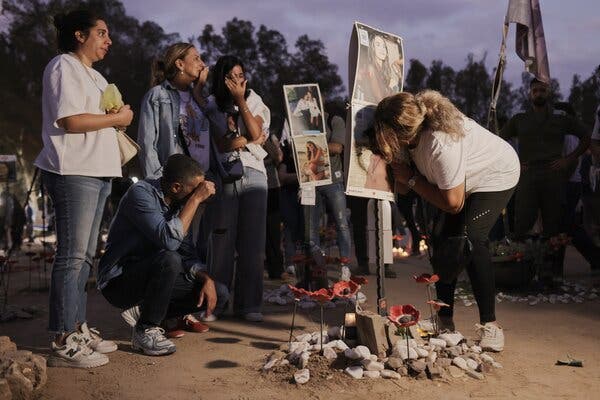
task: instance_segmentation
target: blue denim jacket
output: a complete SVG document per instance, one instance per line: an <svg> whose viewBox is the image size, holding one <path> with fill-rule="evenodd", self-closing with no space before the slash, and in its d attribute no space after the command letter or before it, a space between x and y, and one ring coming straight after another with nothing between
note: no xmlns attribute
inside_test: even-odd
<svg viewBox="0 0 600 400"><path fill-rule="evenodd" d="M108 281L122 274L123 266L129 261L138 261L152 253L162 250L177 251L184 240L183 225L178 216L180 208L170 208L165 202L159 179L147 179L136 182L123 196L110 227L105 253L100 260L98 270L98 288L102 289L107 285Z"/></svg>
<svg viewBox="0 0 600 400"><path fill-rule="evenodd" d="M169 81L165 81L159 85L152 87L146 94L142 100L138 130L137 141L140 146L139 158L144 178L159 178L162 174L162 168L170 155L178 153L178 142L180 97L178 91ZM213 108L204 110L210 122L210 132L211 138L220 131L226 129L226 115ZM212 181L218 175L216 149L211 139L210 158L210 167L206 177Z"/></svg>

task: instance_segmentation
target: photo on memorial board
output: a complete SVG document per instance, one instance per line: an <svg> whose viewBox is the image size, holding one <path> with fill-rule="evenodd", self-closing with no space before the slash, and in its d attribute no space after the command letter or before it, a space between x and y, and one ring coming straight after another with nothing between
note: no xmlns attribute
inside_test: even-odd
<svg viewBox="0 0 600 400"><path fill-rule="evenodd" d="M322 135L316 135L294 136L293 138L297 169L297 174L300 186L308 186L306 185L319 186L332 183L331 174L330 161L326 136Z"/></svg>
<svg viewBox="0 0 600 400"><path fill-rule="evenodd" d="M322 100L318 84L302 84L300 85L284 85L284 93L286 104L288 117L291 127L292 136L307 134L316 134L325 133L325 124Z"/></svg>
<svg viewBox="0 0 600 400"><path fill-rule="evenodd" d="M377 104L384 98L402 91L403 87L404 67L404 59L403 42L400 37L384 32L360 23L356 21L355 26L356 37L351 38L351 57L356 56L355 64L350 69L355 72L353 81L352 101L373 104Z"/></svg>
<svg viewBox="0 0 600 400"><path fill-rule="evenodd" d="M375 147L372 129L372 123L375 109L374 105L360 106L354 105L351 113L350 144L346 158L348 159L347 168L347 180L346 191L348 195L394 201L393 184L388 173L388 166L384 159L373 151Z"/></svg>

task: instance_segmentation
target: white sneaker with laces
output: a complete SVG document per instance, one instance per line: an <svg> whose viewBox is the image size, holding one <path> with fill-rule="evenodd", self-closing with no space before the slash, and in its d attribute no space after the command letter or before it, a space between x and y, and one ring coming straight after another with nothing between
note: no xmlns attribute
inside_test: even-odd
<svg viewBox="0 0 600 400"><path fill-rule="evenodd" d="M97 352L82 343L81 333L77 332L73 332L65 338L65 345L59 346L54 342L51 343L52 352L47 361L47 365L51 367L89 368L93 368L107 364L109 360L107 356Z"/></svg>
<svg viewBox="0 0 600 400"><path fill-rule="evenodd" d="M479 337L480 341L479 346L485 351L490 351L499 352L503 350L504 346L504 338L503 329L495 323L489 322L483 325L479 324L475 325L477 333Z"/></svg>
<svg viewBox="0 0 600 400"><path fill-rule="evenodd" d="M137 323L140 317L141 312L140 311L140 307L136 305L128 309L123 311L121 314L121 316L129 326L134 327Z"/></svg>
<svg viewBox="0 0 600 400"><path fill-rule="evenodd" d="M83 343L84 344L96 352L104 354L116 351L118 348L117 344L112 341L104 340L100 335L99 331L95 328L89 328L85 321L79 328L80 337Z"/></svg>
<svg viewBox="0 0 600 400"><path fill-rule="evenodd" d="M292 264L293 265L288 265L285 270L286 273L290 274L295 276L296 274L295 266Z"/></svg>
<svg viewBox="0 0 600 400"><path fill-rule="evenodd" d="M164 329L157 327L154 327L140 330L133 328L132 343L132 348L141 352L147 355L156 356L166 355L174 353L176 351L176 347L173 342L166 338L164 334L165 333Z"/></svg>

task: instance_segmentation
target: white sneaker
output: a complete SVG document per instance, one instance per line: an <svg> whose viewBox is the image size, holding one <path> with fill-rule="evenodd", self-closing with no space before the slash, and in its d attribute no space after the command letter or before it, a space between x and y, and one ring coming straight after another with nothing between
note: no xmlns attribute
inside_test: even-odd
<svg viewBox="0 0 600 400"><path fill-rule="evenodd" d="M346 281L346 282L350 281L351 273L350 268L346 265L342 265L341 268L341 272L340 281Z"/></svg>
<svg viewBox="0 0 600 400"><path fill-rule="evenodd" d="M484 350L498 352L502 351L504 346L504 338L503 329L499 326L494 323L489 322L483 325L477 324L475 325L477 333L480 339L479 346Z"/></svg>
<svg viewBox="0 0 600 400"><path fill-rule="evenodd" d="M132 344L132 348L147 355L154 356L159 356L171 354L176 351L176 347L173 342L166 338L164 334L165 333L164 329L157 327L153 327L142 330L138 330L133 327Z"/></svg>
<svg viewBox="0 0 600 400"><path fill-rule="evenodd" d="M213 322L218 320L218 318L213 312L210 316L206 316L206 312L205 311L201 311L199 315L200 320L203 322Z"/></svg>
<svg viewBox="0 0 600 400"><path fill-rule="evenodd" d="M97 352L82 343L80 332L74 332L65 337L65 344L59 347L56 343L52 342L51 346L52 350L52 354L48 357L47 365L51 367L89 368L98 367L106 364L110 361L107 356Z"/></svg>
<svg viewBox="0 0 600 400"><path fill-rule="evenodd" d="M79 328L80 337L83 343L84 344L96 352L104 354L116 351L118 347L117 348L117 344L112 341L101 339L99 332L96 328L89 328L85 321Z"/></svg>
<svg viewBox="0 0 600 400"><path fill-rule="evenodd" d="M140 307L136 305L128 309L123 311L121 314L121 316L129 326L134 327L137 323L140 317L141 312L140 311Z"/></svg>

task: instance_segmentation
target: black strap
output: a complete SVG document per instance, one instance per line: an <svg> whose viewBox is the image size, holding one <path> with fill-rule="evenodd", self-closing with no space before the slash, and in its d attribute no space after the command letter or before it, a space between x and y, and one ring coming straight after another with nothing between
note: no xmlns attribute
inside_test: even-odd
<svg viewBox="0 0 600 400"><path fill-rule="evenodd" d="M178 132L177 136L180 144L186 156L190 157L190 154L189 149L184 136L181 124L181 121L178 127Z"/></svg>

